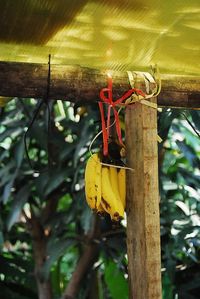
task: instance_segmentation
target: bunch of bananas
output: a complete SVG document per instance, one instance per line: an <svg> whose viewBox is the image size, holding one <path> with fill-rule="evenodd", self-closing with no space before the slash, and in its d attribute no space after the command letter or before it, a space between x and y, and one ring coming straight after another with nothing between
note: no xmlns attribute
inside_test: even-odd
<svg viewBox="0 0 200 299"><path fill-rule="evenodd" d="M126 173L124 168L117 168L111 165L109 166L102 165L99 154L95 153L89 158L86 165L85 174L85 189L86 199L88 204L91 209L100 214L108 213L113 221L118 221L124 217L125 205L126 190L125 181L125 177Z"/></svg>

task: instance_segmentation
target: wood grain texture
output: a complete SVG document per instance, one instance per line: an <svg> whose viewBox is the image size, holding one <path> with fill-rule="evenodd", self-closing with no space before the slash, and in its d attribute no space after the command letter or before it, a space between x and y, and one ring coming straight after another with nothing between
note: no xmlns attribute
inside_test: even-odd
<svg viewBox="0 0 200 299"><path fill-rule="evenodd" d="M84 105L85 104L94 102L99 100L99 93L102 88L107 87L107 72L103 71L79 66L59 65L51 65L51 74L49 99L58 100L56 99L67 100L73 102L79 102ZM45 96L47 88L48 64L19 63L9 62L0 62L0 96L30 98L41 98ZM170 107L196 109L200 109L200 77L191 77L162 75L162 89L160 94L158 97L158 105L161 107ZM128 77L126 72L112 72L113 82L113 90L114 98L118 98L125 92L131 88L129 82Z"/></svg>
<svg viewBox="0 0 200 299"><path fill-rule="evenodd" d="M155 109L137 103L134 108L130 106L126 108L126 136L127 162L128 166L134 169L134 173L127 171L127 244L128 258L129 280L130 292L129 299L161 299L161 264L160 233L159 207L158 184L158 164L157 141L157 113ZM155 98L151 101L156 102Z"/></svg>

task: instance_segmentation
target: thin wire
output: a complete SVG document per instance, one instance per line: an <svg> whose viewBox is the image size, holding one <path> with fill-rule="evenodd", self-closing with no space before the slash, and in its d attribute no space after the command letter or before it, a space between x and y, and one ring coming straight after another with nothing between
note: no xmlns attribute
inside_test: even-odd
<svg viewBox="0 0 200 299"><path fill-rule="evenodd" d="M126 166L120 166L107 163L100 162L101 165L111 167L117 168L121 169L121 168L132 171L133 173L134 171L134 169ZM91 155L91 158L93 154L92 150L92 146L96 139L101 135L103 131L102 130L98 132L92 140L89 146L90 157ZM109 130L116 122L116 120L114 120L112 124L109 126ZM118 114L119 114L121 110L124 107L120 107L119 111L118 109Z"/></svg>
<svg viewBox="0 0 200 299"><path fill-rule="evenodd" d="M48 73L47 82L47 86L46 97L45 95L44 99L47 103L48 98L49 100L50 87L51 73L51 54L49 54L48 67Z"/></svg>
<svg viewBox="0 0 200 299"><path fill-rule="evenodd" d="M38 114L39 113L43 103L42 99L38 104L36 108L35 112L32 119L31 120L25 133L24 134L24 139L23 137L24 142L25 152L28 160L29 166L30 164L31 169L38 173L41 173L38 170L34 169L34 168L31 161L28 150L27 140L27 136L33 125Z"/></svg>
<svg viewBox="0 0 200 299"><path fill-rule="evenodd" d="M103 133L103 130L102 130L98 132L92 140L89 146L89 150L91 157L93 153L92 154L92 149L91 149L93 144L98 137ZM109 130L116 122L116 120L114 120L114 122L109 126ZM119 114L123 107L120 107L119 111L118 109L118 114Z"/></svg>
<svg viewBox="0 0 200 299"><path fill-rule="evenodd" d="M51 70L51 56L49 53L48 67L47 86L46 94L45 95L43 99L37 104L36 109L32 118L25 133L24 134L24 142L25 152L31 169L35 172L40 174L48 171L50 166L49 143L48 144L47 150L48 156L48 167L42 170L39 170L35 169L31 161L29 154L27 142L27 136L33 125L40 111L43 104L45 103L47 108L48 117L47 124L47 140L49 140L50 133L51 117L51 113L49 103L48 101L49 97L50 90Z"/></svg>
<svg viewBox="0 0 200 299"><path fill-rule="evenodd" d="M100 163L101 165L106 166L112 167L115 168L124 169L129 170L133 172L134 172L134 169L126 166L121 166L107 163L101 162Z"/></svg>
<svg viewBox="0 0 200 299"><path fill-rule="evenodd" d="M47 90L46 95L44 99L45 102L47 107L48 115L47 132L47 145L48 163L48 167L49 169L51 165L51 161L50 148L50 144L49 139L50 141L51 125L51 110L49 104L49 95L50 91L51 73L51 54L49 54L48 69L47 86Z"/></svg>

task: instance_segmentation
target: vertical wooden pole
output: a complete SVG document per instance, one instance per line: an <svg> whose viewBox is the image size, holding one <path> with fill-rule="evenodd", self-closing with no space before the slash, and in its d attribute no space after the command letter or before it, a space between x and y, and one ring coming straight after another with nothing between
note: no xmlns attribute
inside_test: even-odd
<svg viewBox="0 0 200 299"><path fill-rule="evenodd" d="M158 165L157 142L157 113L156 109L138 103L126 108L126 138L127 158L128 166L134 169L135 172L127 171L127 238L128 258L129 280L129 299L161 299L161 280L160 235L159 207L158 184ZM150 101L156 102L155 97Z"/></svg>

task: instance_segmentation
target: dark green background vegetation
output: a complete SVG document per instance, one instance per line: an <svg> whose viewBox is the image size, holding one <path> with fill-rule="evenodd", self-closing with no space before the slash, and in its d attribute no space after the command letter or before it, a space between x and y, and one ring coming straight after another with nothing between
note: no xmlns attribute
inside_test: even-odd
<svg viewBox="0 0 200 299"><path fill-rule="evenodd" d="M50 128L48 133L48 109L44 104L27 135L28 150L34 171L30 166L25 151L23 136L32 118L37 105L36 101L32 99L14 99L5 108L1 109L0 120L0 208L0 286L1 298L8 299L38 299L37 285L47 286L53 293L52 298L60 298L70 281L73 273L77 270L77 262L91 243L95 244L95 251L93 260L89 261L93 266L88 268L77 290L77 299L124 299L128 297L126 244L125 239L125 227L121 224L113 224L108 217L102 218L95 216L86 205L84 191L84 169L86 161L89 156L88 147L93 137L99 130L99 113L96 106L89 106L79 114L79 109L66 102L61 106L52 102L49 108L51 117ZM167 109L160 113L158 122L159 134L164 140L159 146L159 164L162 258L163 299L198 299L200 292L200 270L199 266L200 258L200 219L199 215L200 205L200 139L186 119L185 114L196 130L200 132L200 113L196 111L188 112ZM100 140L95 143L94 148L100 146ZM42 260L36 255L41 254Z"/></svg>

